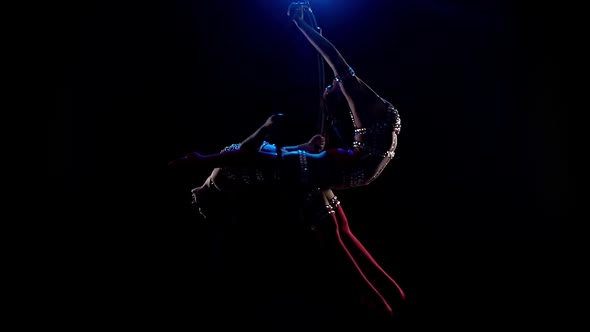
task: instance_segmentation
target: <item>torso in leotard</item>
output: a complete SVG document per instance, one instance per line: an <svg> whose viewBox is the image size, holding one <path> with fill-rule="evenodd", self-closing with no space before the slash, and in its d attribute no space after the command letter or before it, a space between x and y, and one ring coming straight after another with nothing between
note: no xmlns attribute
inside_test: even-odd
<svg viewBox="0 0 590 332"><path fill-rule="evenodd" d="M393 157L397 146L397 135L401 128L401 120L397 109L385 99L381 98L382 102L386 104L387 108L386 115L382 122L377 122L367 127L355 129L355 140L350 153L358 158L358 162L352 167L341 171L342 179L341 187L357 187L369 184L378 177Z"/></svg>

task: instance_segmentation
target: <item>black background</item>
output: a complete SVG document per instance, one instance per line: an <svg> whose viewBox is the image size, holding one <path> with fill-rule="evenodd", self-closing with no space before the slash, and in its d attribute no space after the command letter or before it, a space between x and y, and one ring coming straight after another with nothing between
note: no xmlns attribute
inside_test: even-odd
<svg viewBox="0 0 590 332"><path fill-rule="evenodd" d="M401 111L402 127L396 157L378 180L369 187L338 193L350 218L351 227L381 263L405 286L412 304L408 326L433 326L544 325L556 318L559 222L566 217L567 157L564 146L566 117L560 101L560 73L554 45L556 36L549 9L518 1L348 1L312 1L317 23L363 79ZM285 16L288 1L236 1L88 2L64 5L55 21L59 29L52 40L59 55L54 87L57 110L49 126L49 175L60 187L50 199L63 221L61 231L68 233L57 274L74 267L77 278L63 278L66 287L78 289L65 296L87 322L105 322L114 317L127 319L126 324L150 324L156 316L198 325L212 317L208 312L192 307L201 302L190 296L208 288L210 269L217 257L208 244L215 243L191 209L188 190L204 181L208 170L181 180L169 174L167 162L190 151L214 152L249 135L272 113L281 112L287 115L286 137L293 143L302 142L317 131L319 77L316 53ZM132 308L144 311L144 315L130 314Z"/></svg>

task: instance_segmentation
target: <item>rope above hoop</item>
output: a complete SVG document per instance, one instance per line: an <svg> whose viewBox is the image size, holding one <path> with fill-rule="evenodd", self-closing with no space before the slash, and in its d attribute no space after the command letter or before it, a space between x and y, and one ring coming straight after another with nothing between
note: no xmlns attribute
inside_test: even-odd
<svg viewBox="0 0 590 332"><path fill-rule="evenodd" d="M321 99L323 92L325 88L325 77L324 60L320 54L317 55L318 81L318 94ZM316 29L319 34L322 34L322 30L318 25L314 14L311 8L309 1L304 1L300 2L310 10L306 11L306 18L309 24ZM327 116L323 108L319 106L318 119L318 131L324 136L326 136L326 128Z"/></svg>

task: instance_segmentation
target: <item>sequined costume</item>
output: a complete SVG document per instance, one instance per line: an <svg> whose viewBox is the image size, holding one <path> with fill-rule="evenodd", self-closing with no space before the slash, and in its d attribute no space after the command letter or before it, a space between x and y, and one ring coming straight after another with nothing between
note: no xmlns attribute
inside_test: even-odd
<svg viewBox="0 0 590 332"><path fill-rule="evenodd" d="M212 181L212 185L220 191L238 191L245 190L247 186L254 185L265 185L270 183L274 183L279 180L279 174L276 169L272 168L262 169L264 168L247 168L225 167L220 169L218 176ZM259 151L263 151L276 152L276 147L265 140L260 146ZM225 147L219 152L223 153L238 150L241 148L241 143L236 143Z"/></svg>
<svg viewBox="0 0 590 332"><path fill-rule="evenodd" d="M382 172L390 161L394 156L397 145L397 136L401 129L401 119L398 110L389 102L383 98L379 97L386 108L385 116L381 121L373 123L366 127L359 128L356 123L354 117L350 114L354 130L354 139L352 148L346 151L355 161L351 166L341 169L341 182L337 187L350 188L367 185L376 179ZM335 81L341 83L356 76L353 69L349 68L348 72L341 77L336 76ZM329 152L335 153L335 150L329 150Z"/></svg>

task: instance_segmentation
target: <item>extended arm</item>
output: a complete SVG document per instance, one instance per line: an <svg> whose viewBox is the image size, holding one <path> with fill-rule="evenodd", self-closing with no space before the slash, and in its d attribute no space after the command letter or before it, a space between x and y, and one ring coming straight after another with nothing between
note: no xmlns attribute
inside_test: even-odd
<svg viewBox="0 0 590 332"><path fill-rule="evenodd" d="M282 147L286 151L290 151L303 150L312 153L318 153L324 150L326 142L325 137L319 134L315 134L317 135L312 136L308 142L297 145Z"/></svg>
<svg viewBox="0 0 590 332"><path fill-rule="evenodd" d="M280 113L279 114L275 114L269 117L264 124L260 127L253 133L241 143L240 149L250 150L251 151L255 151L259 149L268 133L271 126L278 124L283 119L284 115Z"/></svg>

